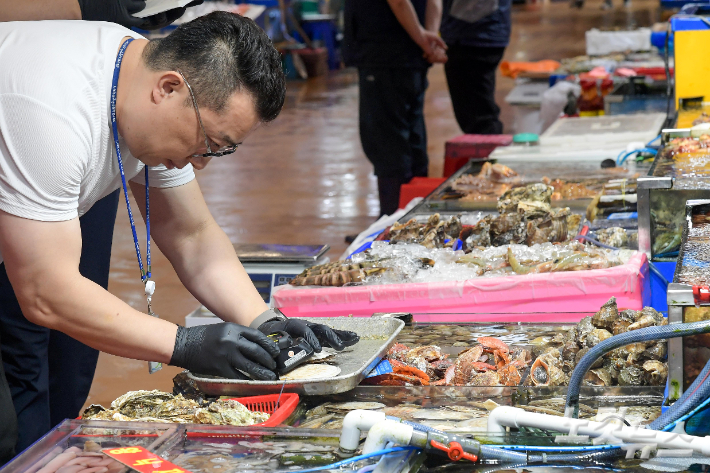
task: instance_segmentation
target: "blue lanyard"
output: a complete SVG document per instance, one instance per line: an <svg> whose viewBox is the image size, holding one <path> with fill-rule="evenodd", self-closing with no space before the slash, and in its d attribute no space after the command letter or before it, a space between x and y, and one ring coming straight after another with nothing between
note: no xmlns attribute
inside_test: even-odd
<svg viewBox="0 0 710 473"><path fill-rule="evenodd" d="M147 273L144 268L134 220L129 199L126 181L119 143L117 126L116 107L116 99L119 74L123 58L128 45L134 40L130 38L124 42L119 50L116 60L113 76L110 105L111 107L111 121L116 152L124 193L127 208L134 241L135 248L141 274L141 280L145 285L151 277L150 223L149 202L149 182L148 165L145 166L146 213L147 249L146 259L147 261Z"/></svg>

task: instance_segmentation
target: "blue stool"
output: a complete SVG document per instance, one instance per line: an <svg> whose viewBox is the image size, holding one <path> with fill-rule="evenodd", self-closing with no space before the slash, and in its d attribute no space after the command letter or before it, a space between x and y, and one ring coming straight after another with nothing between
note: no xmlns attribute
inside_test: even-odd
<svg viewBox="0 0 710 473"><path fill-rule="evenodd" d="M330 70L340 69L340 61L336 47L336 38L337 30L334 22L335 16L331 15L320 14L318 15L305 15L301 20L301 25L305 33L309 36L312 41L320 41L328 52L328 65Z"/></svg>

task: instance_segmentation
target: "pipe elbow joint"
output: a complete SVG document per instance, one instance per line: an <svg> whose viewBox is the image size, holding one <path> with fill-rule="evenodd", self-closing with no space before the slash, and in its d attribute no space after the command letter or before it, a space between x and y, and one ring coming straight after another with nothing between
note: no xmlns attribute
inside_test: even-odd
<svg viewBox="0 0 710 473"><path fill-rule="evenodd" d="M526 412L521 409L509 406L499 406L489 413L487 427L488 432L498 434L504 434L506 431L506 427L518 427L517 422L517 414L520 412Z"/></svg>
<svg viewBox="0 0 710 473"><path fill-rule="evenodd" d="M386 417L384 413L365 410L353 410L346 415L343 421L343 426L340 438L340 447L338 452L340 456L347 457L352 456L359 446L361 432L370 430L377 422L385 421Z"/></svg>

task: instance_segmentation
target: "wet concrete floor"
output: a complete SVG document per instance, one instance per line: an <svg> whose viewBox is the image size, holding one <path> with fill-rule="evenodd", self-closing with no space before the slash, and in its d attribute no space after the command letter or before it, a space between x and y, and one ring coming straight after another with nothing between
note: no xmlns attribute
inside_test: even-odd
<svg viewBox="0 0 710 473"><path fill-rule="evenodd" d="M286 106L277 120L255 132L233 156L214 159L206 169L197 173L197 178L212 213L234 243L329 244L332 248L329 255L334 260L345 250L344 235L359 233L375 220L379 212L375 179L360 146L357 123L357 75L353 70L333 72L327 77L289 83ZM601 0L590 0L583 10L570 9L566 2L540 3L514 7L512 39L504 58L514 61L564 58L585 54L584 33L591 28L619 28L649 26L660 16L657 0L633 0L629 8L616 1L613 10L601 11ZM148 375L146 362L101 354L88 402L108 405L112 400L130 390L147 389L172 390L172 376L179 372L179 368L167 367L157 374ZM429 176L442 176L445 140L461 133L454 119L442 65L430 69L425 109L430 163ZM109 290L139 310L146 310L126 209L121 204L115 230ZM153 275L157 285L153 309L165 319L182 324L185 316L200 305L182 285L165 257L153 246ZM499 77L497 96L507 134L525 131L532 110L506 105L503 99L513 87L513 80ZM139 222L139 230L144 236L144 226Z"/></svg>

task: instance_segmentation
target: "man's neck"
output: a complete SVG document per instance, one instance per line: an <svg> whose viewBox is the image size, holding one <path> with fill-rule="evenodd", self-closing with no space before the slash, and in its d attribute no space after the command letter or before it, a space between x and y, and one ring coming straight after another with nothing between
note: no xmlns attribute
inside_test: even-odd
<svg viewBox="0 0 710 473"><path fill-rule="evenodd" d="M149 41L137 39L129 44L124 54L119 75L116 99L116 117L119 130L119 134L121 134L122 122L122 118L125 118L129 100L136 80L140 72L142 52ZM125 37L121 45L129 38Z"/></svg>

